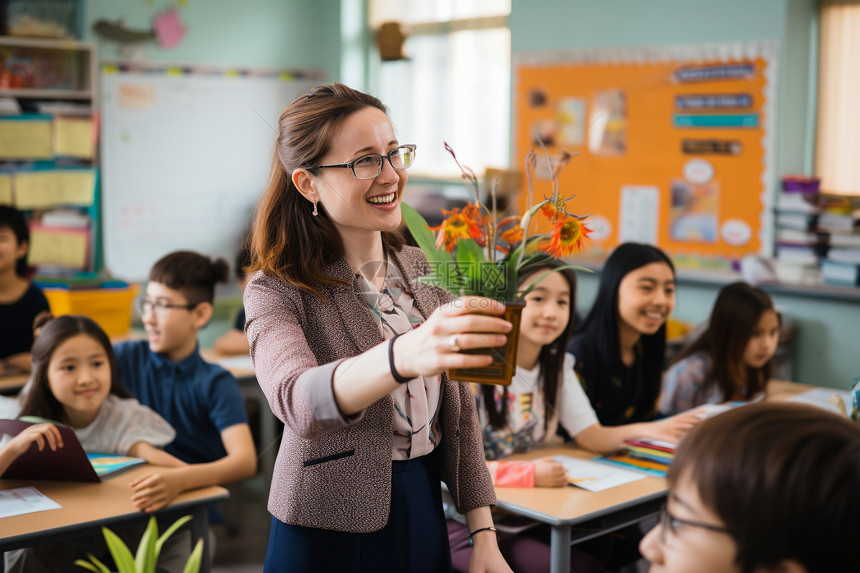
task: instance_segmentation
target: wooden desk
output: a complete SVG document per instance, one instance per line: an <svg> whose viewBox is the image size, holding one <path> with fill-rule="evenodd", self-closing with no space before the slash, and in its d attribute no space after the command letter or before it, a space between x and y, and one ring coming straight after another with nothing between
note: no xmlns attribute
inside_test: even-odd
<svg viewBox="0 0 860 573"><path fill-rule="evenodd" d="M58 509L8 517L0 518L0 552L51 542L64 540L99 531L102 526L110 527L139 520L146 521L150 516L135 509L130 502L131 490L127 483L152 469L146 466L134 468L99 483L91 483L0 479L0 490L32 486L63 507ZM203 561L201 571L208 572L210 567L208 532L208 518L207 503L225 499L230 495L224 487L211 486L182 493L166 508L156 514L176 514L176 518L186 514L192 514L192 540L204 539ZM137 547L131 547L133 555ZM4 566L0 560L0 572Z"/></svg>
<svg viewBox="0 0 860 573"><path fill-rule="evenodd" d="M551 573L567 573L570 569L570 545L640 522L649 517L657 515L667 493L667 481L663 478L649 476L637 481L614 487L597 493L574 487L548 488L496 488L498 507L512 513L528 517L547 524L551 525ZM538 449L528 453L511 456L505 460L532 460L555 455L562 455L586 459L594 458L596 454L570 446ZM575 531L572 535L573 526L577 526Z"/></svg>
<svg viewBox="0 0 860 573"><path fill-rule="evenodd" d="M813 386L799 383L776 379L771 379L766 387L767 399L770 400L776 399L777 400L793 396L817 388Z"/></svg>

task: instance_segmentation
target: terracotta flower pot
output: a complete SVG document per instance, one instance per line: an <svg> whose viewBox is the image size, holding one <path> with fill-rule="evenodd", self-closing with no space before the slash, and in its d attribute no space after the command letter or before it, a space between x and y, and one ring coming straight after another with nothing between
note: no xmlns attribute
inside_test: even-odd
<svg viewBox="0 0 860 573"><path fill-rule="evenodd" d="M511 323L513 327L511 331L507 336L507 342L503 347L462 350L463 353L474 354L489 354L493 357L493 361L489 366L478 368L453 368L449 370L449 377L455 380L497 385L510 385L516 366L519 332L522 311L525 305L525 301L506 302L506 309L503 318Z"/></svg>

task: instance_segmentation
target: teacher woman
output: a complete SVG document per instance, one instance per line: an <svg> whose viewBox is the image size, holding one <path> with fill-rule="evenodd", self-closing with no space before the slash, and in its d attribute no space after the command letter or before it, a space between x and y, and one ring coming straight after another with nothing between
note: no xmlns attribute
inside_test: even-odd
<svg viewBox="0 0 860 573"><path fill-rule="evenodd" d="M511 572L498 550L490 509L496 498L486 466L474 397L468 385L448 379L446 369L489 365L490 356L459 353L464 349L502 346L512 325L499 317L504 305L483 297L452 299L446 292L414 280L431 270L420 249L405 246L396 231L409 168L415 160L416 147L398 141L384 105L376 98L337 83L318 87L297 99L281 114L274 159L267 187L258 207L252 236L253 278L245 290L246 328L257 378L272 410L286 424L274 470L268 508L273 516L264 571L419 572L451 571L450 555L439 481L444 480L460 512L465 514L474 543L470 572ZM488 314L470 313L477 307Z"/></svg>

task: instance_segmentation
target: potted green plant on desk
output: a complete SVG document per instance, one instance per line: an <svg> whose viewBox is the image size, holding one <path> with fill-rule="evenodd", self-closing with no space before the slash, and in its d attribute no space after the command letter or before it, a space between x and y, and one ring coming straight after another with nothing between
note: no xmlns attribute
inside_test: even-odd
<svg viewBox="0 0 860 573"><path fill-rule="evenodd" d="M403 203L401 209L408 229L430 263L433 273L418 280L442 288L458 296L482 296L496 299L506 303L505 319L514 324L506 346L489 350L495 360L486 368L452 369L449 373L453 379L482 383L508 385L515 370L520 318L524 303L523 298L533 287L518 292L519 275L525 270L541 266L550 258L561 258L578 251L590 231L583 221L587 217L568 213L567 208L568 198L559 192L558 175L572 157L566 150L554 161L544 149L543 153L553 186L552 195L534 204L533 176L539 156L533 151L525 157L525 167L529 192L528 210L521 216L513 216L497 219L495 183L490 186L490 208L484 204L478 179L470 168L460 164L450 146L445 142L445 147L459 167L471 200L465 207L442 211L446 217L438 227L431 227L420 213ZM539 214L552 224L551 234L528 234L532 217ZM591 272L584 268L566 264L563 268L570 268ZM487 353L487 349L477 349L475 353Z"/></svg>
<svg viewBox="0 0 860 573"><path fill-rule="evenodd" d="M186 515L178 519L159 537L157 524L155 516L150 518L148 525L142 536L134 557L127 545L113 532L107 528L102 528L106 543L116 566L116 573L155 573L157 561L164 543L176 530L190 520L191 516ZM183 573L198 573L201 566L203 547L203 539L199 539L196 544L183 569ZM87 561L80 559L75 561L75 565L97 573L112 573L108 567L93 555L89 553Z"/></svg>

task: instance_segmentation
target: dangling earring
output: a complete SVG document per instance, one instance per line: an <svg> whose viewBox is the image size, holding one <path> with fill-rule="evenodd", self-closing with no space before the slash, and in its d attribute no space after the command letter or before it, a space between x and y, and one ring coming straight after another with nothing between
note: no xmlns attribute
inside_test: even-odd
<svg viewBox="0 0 860 573"><path fill-rule="evenodd" d="M317 201L314 201L314 208L312 212L313 217L314 216L318 216L318 214Z"/></svg>

